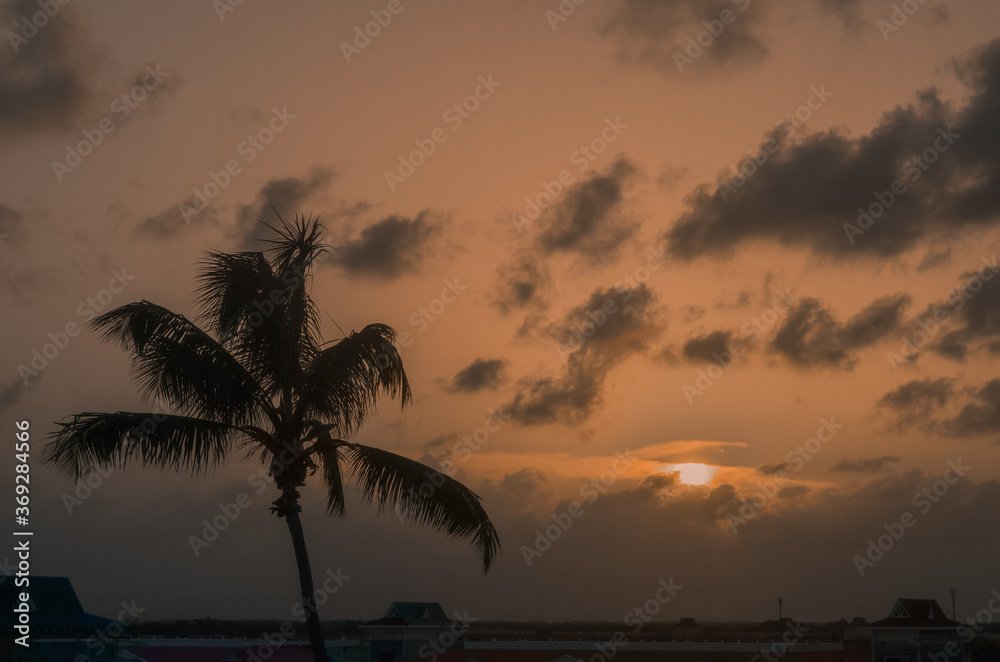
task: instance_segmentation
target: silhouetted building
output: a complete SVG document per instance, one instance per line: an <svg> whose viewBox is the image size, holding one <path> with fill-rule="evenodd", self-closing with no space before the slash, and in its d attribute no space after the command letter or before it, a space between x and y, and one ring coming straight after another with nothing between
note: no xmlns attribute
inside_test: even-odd
<svg viewBox="0 0 1000 662"><path fill-rule="evenodd" d="M674 640L685 641L690 641L703 639L705 634L705 629L703 625L698 624L694 618L688 617L679 619L678 623L671 628L671 636Z"/></svg>
<svg viewBox="0 0 1000 662"><path fill-rule="evenodd" d="M393 602L383 618L360 625L363 644L367 644L372 662L398 662L406 658L427 658L438 652L454 647L461 634L461 624L456 624L449 619L439 603L415 602Z"/></svg>
<svg viewBox="0 0 1000 662"><path fill-rule="evenodd" d="M872 658L873 662L933 662L946 659L950 662L969 662L966 647L957 630L959 623L947 617L936 601L931 599L898 599L888 617L870 624Z"/></svg>
<svg viewBox="0 0 1000 662"><path fill-rule="evenodd" d="M87 659L97 661L114 660L116 653L116 636L121 634L122 626L113 620L96 616L85 612L68 578L31 576L28 587L17 587L13 576L1 576L0 582L0 631L2 638L0 645L0 659L21 662L48 660L72 660L79 654L88 655ZM15 640L23 634L16 629L21 614L14 611L20 604L19 595L28 593L27 625L30 647L19 646Z"/></svg>

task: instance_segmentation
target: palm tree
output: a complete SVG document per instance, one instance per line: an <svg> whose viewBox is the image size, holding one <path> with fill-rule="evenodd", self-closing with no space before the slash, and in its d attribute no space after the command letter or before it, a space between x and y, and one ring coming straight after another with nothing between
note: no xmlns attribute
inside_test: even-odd
<svg viewBox="0 0 1000 662"><path fill-rule="evenodd" d="M412 399L402 361L394 346L395 330L383 324L371 324L333 344L321 342L318 312L307 290L312 263L327 249L321 241L322 227L317 220L299 217L290 223L280 218L267 251L231 253L209 251L198 274L198 325L183 316L144 300L119 307L90 322L105 341L115 342L131 354L133 376L143 400L170 403L170 414L126 412L77 414L50 435L43 459L75 482L98 467L124 466L130 459L155 468L204 473L239 451L264 463L280 494L270 510L287 523L296 558L308 633L316 662L327 660L313 593L313 582L301 521L298 489L320 468L328 515L344 516L344 476L353 479L363 500L458 538L471 539L486 573L500 548L497 533L476 494L457 481L425 465L390 452L348 441L374 410L379 395L398 396L404 408Z"/></svg>

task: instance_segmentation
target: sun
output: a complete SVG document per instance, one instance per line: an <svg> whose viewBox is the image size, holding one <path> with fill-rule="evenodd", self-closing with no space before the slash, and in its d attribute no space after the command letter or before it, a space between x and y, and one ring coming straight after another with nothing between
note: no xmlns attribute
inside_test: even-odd
<svg viewBox="0 0 1000 662"><path fill-rule="evenodd" d="M709 484L712 480L718 469L717 467L700 463L681 463L679 464L672 464L664 466L664 472L669 473L678 472L679 476L679 481L683 484L696 486Z"/></svg>

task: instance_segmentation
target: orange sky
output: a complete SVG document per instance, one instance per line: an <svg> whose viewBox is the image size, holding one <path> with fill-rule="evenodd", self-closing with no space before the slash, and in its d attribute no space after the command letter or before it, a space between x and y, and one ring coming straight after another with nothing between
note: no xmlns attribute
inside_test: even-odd
<svg viewBox="0 0 1000 662"><path fill-rule="evenodd" d="M997 583L998 521L1000 383L992 382L1000 341L1000 287L969 272L996 260L1000 139L994 119L1000 104L1000 7L985 0L925 3L893 31L891 2L673 0L586 2L552 29L557 3L399 2L399 12L357 53L344 46L389 3L243 3L220 15L210 1L183 1L155 7L81 2L65 6L37 35L0 47L0 161L0 246L5 314L0 410L8 421L30 419L38 436L74 412L138 408L124 354L83 332L33 375L23 369L67 323L82 324L116 271L134 277L102 306L147 299L191 315L195 271L203 250L257 247L255 219L302 212L323 218L335 256L317 267L311 293L323 310L325 338L378 321L410 335L401 349L415 398L407 410L388 402L357 438L456 472L481 494L501 533L505 556L484 579L468 546L354 507L344 523L324 519L318 487L310 491L304 517L316 572L338 566L354 577L322 616L373 618L393 599L435 600L486 618L617 619L669 575L686 587L664 618L765 618L778 595L801 618L882 617L897 596L944 598L957 586L962 610L976 611ZM263 496L209 549L194 557L187 539L243 489L256 466L234 463L201 480L129 469L115 472L82 505L65 506L73 486L35 462L38 574L69 575L95 614L134 597L152 617L282 617L294 598L290 545ZM906 510L918 513L918 525L863 574L853 559ZM898 178L907 188L854 244L842 230ZM555 516L582 499L584 514L530 565L525 552ZM959 459L972 469L923 514L913 499ZM734 12L732 22L679 72L674 59L724 8ZM773 137L774 153L724 199L715 187ZM904 168L950 128L959 134L912 180ZM680 484L669 468L694 462L717 467L706 485ZM788 475L746 523L731 524L747 498L773 487L777 470ZM3 7L3 29L16 31L36 4L17 0ZM401 182L385 175L422 144L430 154ZM207 208L189 216L182 207L214 180L224 185ZM102 140L69 172L66 151L97 131ZM724 370L711 357L735 339L746 351ZM518 221L548 188L556 200L529 224ZM614 308L582 343L572 339L592 319L608 299ZM923 342L929 311L944 308L948 318ZM492 411L503 412L496 430L473 437ZM593 503L580 492L612 470ZM274 139L257 149L248 139L268 126ZM626 450L635 458L620 474L610 468ZM960 309L949 293L972 284ZM145 81L142 99L120 97Z"/></svg>

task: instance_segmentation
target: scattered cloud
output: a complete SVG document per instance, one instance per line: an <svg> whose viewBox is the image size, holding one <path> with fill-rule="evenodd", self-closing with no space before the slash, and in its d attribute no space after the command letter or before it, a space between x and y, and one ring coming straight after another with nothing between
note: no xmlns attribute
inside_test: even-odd
<svg viewBox="0 0 1000 662"><path fill-rule="evenodd" d="M458 372L445 388L446 391L453 393L472 393L482 390L498 388L504 382L504 373L508 362L503 359L487 359L481 358L475 360L468 366Z"/></svg>
<svg viewBox="0 0 1000 662"><path fill-rule="evenodd" d="M636 234L640 224L625 210L625 186L637 173L636 167L624 157L620 157L602 172L593 174L572 186L558 202L546 209L536 223L544 228L536 238L536 247L545 255L567 252L577 254L592 264L604 264L616 257L620 248Z"/></svg>
<svg viewBox="0 0 1000 662"><path fill-rule="evenodd" d="M644 283L629 289L596 289L586 302L570 311L562 322L549 328L548 333L555 341L557 352L566 360L560 375L527 377L518 382L516 396L505 408L523 425L541 425L555 423L574 425L583 422L599 409L603 401L605 381L612 369L633 354L647 349L662 328L655 296ZM614 312L605 315L603 323L598 325L591 321L594 311L601 311L609 300L614 302Z"/></svg>
<svg viewBox="0 0 1000 662"><path fill-rule="evenodd" d="M364 228L358 237L341 244L335 251L335 261L350 274L385 279L393 279L409 273L418 273L434 246L434 239L438 237L443 227L443 220L440 215L425 209L412 218L396 215L388 216Z"/></svg>

